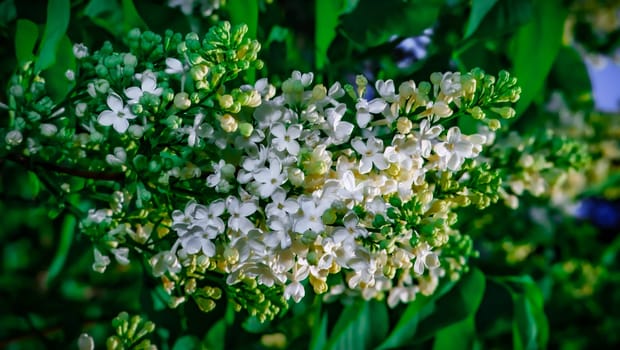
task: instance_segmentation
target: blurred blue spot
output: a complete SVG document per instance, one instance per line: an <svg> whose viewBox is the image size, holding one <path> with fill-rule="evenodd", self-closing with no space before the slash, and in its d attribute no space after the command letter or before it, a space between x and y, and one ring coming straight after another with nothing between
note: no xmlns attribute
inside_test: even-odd
<svg viewBox="0 0 620 350"><path fill-rule="evenodd" d="M600 228L608 229L619 228L620 226L620 202L612 202L604 199L596 198L586 198L580 202L575 213L576 217L585 220L591 221L592 223Z"/></svg>

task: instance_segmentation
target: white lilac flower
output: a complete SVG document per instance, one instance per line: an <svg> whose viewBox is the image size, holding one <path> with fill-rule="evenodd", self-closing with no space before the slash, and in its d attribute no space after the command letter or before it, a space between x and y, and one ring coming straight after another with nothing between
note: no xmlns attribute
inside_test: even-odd
<svg viewBox="0 0 620 350"><path fill-rule="evenodd" d="M448 130L446 141L435 144L434 149L435 153L441 157L441 166L443 169L447 168L453 171L457 171L463 163L465 158L471 157L473 153L473 146L472 142L464 138L463 137L458 127L453 127Z"/></svg>
<svg viewBox="0 0 620 350"><path fill-rule="evenodd" d="M118 247L120 248L116 248L110 249L110 251L114 256L117 262L122 265L128 265L130 262L128 257L129 253L129 248L127 247Z"/></svg>
<svg viewBox="0 0 620 350"><path fill-rule="evenodd" d="M94 248L94 262L92 266L92 269L97 272L102 273L104 272L111 261L109 257L105 255L104 255L96 248Z"/></svg>
<svg viewBox="0 0 620 350"><path fill-rule="evenodd" d="M432 149L433 143L441 133L445 129L440 125L434 125L433 127L428 119L423 119L420 123L420 128L419 132L414 132L414 136L415 136L419 144L420 154L427 159L430 155Z"/></svg>
<svg viewBox="0 0 620 350"><path fill-rule="evenodd" d="M390 79L386 81L379 80L375 83L375 87L378 93L385 101L389 103L393 103L398 100L398 96L395 92L395 86L393 80Z"/></svg>
<svg viewBox="0 0 620 350"><path fill-rule="evenodd" d="M358 154L362 156L359 167L359 171L361 174L365 174L369 173L374 165L377 169L382 170L388 169L389 165L383 153L383 141L374 137L370 137L366 144L359 138L352 140L351 144L353 148Z"/></svg>
<svg viewBox="0 0 620 350"><path fill-rule="evenodd" d="M166 73L170 75L179 74L183 74L188 71L189 67L185 65L179 60L175 58L172 58L168 57L165 61L166 65L165 72Z"/></svg>
<svg viewBox="0 0 620 350"><path fill-rule="evenodd" d="M152 269L152 273L154 277L160 277L167 273L175 274L181 271L181 265L176 255L171 251L161 251L150 258L149 262Z"/></svg>
<svg viewBox="0 0 620 350"><path fill-rule="evenodd" d="M298 155L300 148L300 146L297 140L301 136L302 127L300 124L296 124L290 125L287 129L283 123L278 123L273 125L270 131L274 138L272 141L272 144L276 150L281 151L286 150L289 154L294 155Z"/></svg>
<svg viewBox="0 0 620 350"><path fill-rule="evenodd" d="M268 220L268 226L270 229L269 231L264 233L264 238L263 238L265 245L271 248L278 248L285 249L291 246L292 242L291 236L290 234L292 230L292 221L289 216L285 214L286 215L280 216L270 216Z"/></svg>
<svg viewBox="0 0 620 350"><path fill-rule="evenodd" d="M369 124L373 117L372 115L380 113L386 108L387 104L383 99L377 98L374 99L369 102L366 99L360 98L356 105L356 119L357 125L361 128L365 128Z"/></svg>
<svg viewBox="0 0 620 350"><path fill-rule="evenodd" d="M297 304L305 295L305 291L304 286L299 282L304 280L308 277L309 273L309 269L308 265L300 265L296 264L291 274L289 274L289 279L292 281L285 288L283 296L287 300L292 298Z"/></svg>
<svg viewBox="0 0 620 350"><path fill-rule="evenodd" d="M125 94L129 99L128 103L132 104L140 102L140 98L146 93L156 96L160 96L163 92L163 88L157 86L156 75L152 72L147 70L141 74L135 74L141 82L141 87L130 87L125 90Z"/></svg>
<svg viewBox="0 0 620 350"><path fill-rule="evenodd" d="M237 197L229 196L226 201L226 208L230 216L228 220L228 227L233 230L243 232L248 232L255 227L253 223L247 217L255 213L258 208L255 202L241 202Z"/></svg>
<svg viewBox="0 0 620 350"><path fill-rule="evenodd" d="M422 243L415 249L416 259L414 265L414 272L420 275L424 273L425 268L432 270L439 267L439 260L437 254L432 251L430 245L427 243Z"/></svg>
<svg viewBox="0 0 620 350"><path fill-rule="evenodd" d="M197 207L194 213L194 225L201 227L207 233L209 238L212 239L225 231L225 223L221 217L225 210L226 206L224 200L219 199L212 202L207 206L201 206Z"/></svg>
<svg viewBox="0 0 620 350"><path fill-rule="evenodd" d="M354 212L349 212L344 216L343 221L344 226L338 228L334 231L332 235L335 243L339 243L343 241L355 238L362 237L366 237L368 234L368 232L363 226L359 225L359 219Z"/></svg>
<svg viewBox="0 0 620 350"><path fill-rule="evenodd" d="M278 158L272 158L268 161L270 162L269 168L261 168L255 172L254 177L258 192L261 198L266 198L272 195L275 190L279 188L283 184L286 179L286 174L282 170L282 166Z"/></svg>
<svg viewBox="0 0 620 350"><path fill-rule="evenodd" d="M346 104L340 104L333 108L329 108L325 111L326 115L326 123L328 127L326 131L330 139L331 143L338 145L344 143L348 141L354 128L354 125L348 122L341 120L346 112Z"/></svg>
<svg viewBox="0 0 620 350"><path fill-rule="evenodd" d="M78 60L88 56L88 49L84 44L80 43L77 43L73 45L73 53L74 55Z"/></svg>
<svg viewBox="0 0 620 350"><path fill-rule="evenodd" d="M99 124L106 126L112 126L118 133L124 133L129 127L129 120L135 119L136 117L128 106L124 105L122 99L117 94L111 93L107 99L107 104L110 109L101 112L98 117Z"/></svg>
<svg viewBox="0 0 620 350"><path fill-rule="evenodd" d="M125 149L121 147L115 147L113 153L114 154L110 154L106 155L106 162L111 166L115 167L119 167L126 163L127 157L127 155Z"/></svg>
<svg viewBox="0 0 620 350"><path fill-rule="evenodd" d="M275 217L282 217L287 215L291 215L295 213L299 210L299 203L291 198L287 198L287 192L281 188L274 190L274 191L270 197L271 201L267 204L265 208L265 212L268 218Z"/></svg>
<svg viewBox="0 0 620 350"><path fill-rule="evenodd" d="M322 216L326 208L320 203L317 204L312 198L301 197L299 198L300 210L300 216L295 220L293 228L295 232L304 234L307 231L311 231L315 233L319 233L323 231L325 226L322 220Z"/></svg>

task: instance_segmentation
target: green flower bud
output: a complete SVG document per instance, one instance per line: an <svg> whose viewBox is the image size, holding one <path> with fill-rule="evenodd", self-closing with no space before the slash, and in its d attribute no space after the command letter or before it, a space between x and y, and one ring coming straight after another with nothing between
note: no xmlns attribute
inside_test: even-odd
<svg viewBox="0 0 620 350"><path fill-rule="evenodd" d="M252 133L253 132L253 128L252 124L245 122L241 122L238 127L239 127L240 134L245 137L249 137Z"/></svg>

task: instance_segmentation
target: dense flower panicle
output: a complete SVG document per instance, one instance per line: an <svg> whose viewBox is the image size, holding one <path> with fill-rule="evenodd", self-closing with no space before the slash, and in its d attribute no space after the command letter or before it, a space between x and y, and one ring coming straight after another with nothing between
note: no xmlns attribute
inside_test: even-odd
<svg viewBox="0 0 620 350"><path fill-rule="evenodd" d="M500 199L499 191L508 194L485 152L493 144L496 119L512 115L510 104L517 100L520 92L515 79L503 73L497 82L479 69L466 73L434 73L429 82L378 80L374 85L378 96L369 101L363 97L369 81L359 76L357 89L351 86L313 84L314 74L295 71L282 84L280 92L263 77L251 85L232 86L231 82L246 69L263 65L256 57L260 44L244 37L247 27L224 23L212 28L202 41L194 32L184 36L168 32L164 38L149 32L132 32L127 43L131 52L116 54L108 44L90 56L85 48L76 47L82 70L93 73L90 79L75 78L87 92L66 103L63 112L78 125L81 133L67 133L71 143L83 158L91 157L92 169L121 171L126 188L110 202L111 212L93 211L81 227L96 243L94 269L103 271L113 258L122 265L129 262L127 246L147 256L154 276L161 278L174 306L192 296L203 310L212 308L214 297L207 301L186 284L223 280L219 287L236 303L265 318L274 317L289 298L298 303L307 293L306 286L328 296L353 293L366 298L387 298L390 305L413 300L418 293L432 294L443 275L455 280L466 268L467 258L475 253L465 237L454 228L458 208L473 205L481 209ZM20 152L32 138L29 123L11 125L4 138L8 150ZM465 134L456 126L455 119L472 117L482 124L479 133ZM48 138L60 138L66 124L57 123L49 114L41 120L57 128L44 127ZM20 76L15 86L31 81Z"/></svg>

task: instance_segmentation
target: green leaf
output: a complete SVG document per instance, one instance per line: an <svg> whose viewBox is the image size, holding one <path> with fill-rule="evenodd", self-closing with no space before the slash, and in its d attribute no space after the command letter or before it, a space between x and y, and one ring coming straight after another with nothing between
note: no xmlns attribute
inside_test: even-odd
<svg viewBox="0 0 620 350"><path fill-rule="evenodd" d="M181 337L176 340L172 348L172 350L186 350L199 349L201 348L199 339L195 336L190 335L186 335Z"/></svg>
<svg viewBox="0 0 620 350"><path fill-rule="evenodd" d="M29 61L33 60L35 56L34 51L39 34L38 26L33 22L25 19L21 19L17 21L15 40L16 58L19 65Z"/></svg>
<svg viewBox="0 0 620 350"><path fill-rule="evenodd" d="M583 58L573 46L563 46L560 51L552 68L550 76L550 80L554 87L561 90L569 107L574 110L589 109L594 106L594 102L592 94L592 86L589 74Z"/></svg>
<svg viewBox="0 0 620 350"><path fill-rule="evenodd" d="M438 331L448 326L461 321L475 314L479 307L483 298L486 284L486 280L484 274L479 270L474 268L468 273L462 277L455 287L443 297L437 300L433 313L419 324L415 338L415 342L420 342L431 337Z"/></svg>
<svg viewBox="0 0 620 350"><path fill-rule="evenodd" d="M384 302L375 300L371 301L359 300L345 308L335 325L331 334L328 342L324 349L330 350L337 349L373 349L378 342L385 337L387 333L388 317L387 310Z"/></svg>
<svg viewBox="0 0 620 350"><path fill-rule="evenodd" d="M56 61L56 55L59 43L65 34L69 25L70 15L70 4L69 0L51 0L48 2L47 13L47 20L41 43L40 49L35 67L38 70L44 70L53 65Z"/></svg>
<svg viewBox="0 0 620 350"><path fill-rule="evenodd" d="M60 238L58 242L58 246L56 252L48 270L46 281L48 288L60 273L66 261L71 245L72 245L77 225L77 221L75 216L71 214L66 214L63 220L60 231Z"/></svg>
<svg viewBox="0 0 620 350"><path fill-rule="evenodd" d="M328 313L322 313L322 303L320 297L315 298L315 303L314 307L313 324L311 332L311 340L308 348L311 350L322 350L327 342Z"/></svg>
<svg viewBox="0 0 620 350"><path fill-rule="evenodd" d="M531 0L478 0L472 2L472 13L469 19L468 25L465 31L465 38L496 38L515 31L521 26L531 20L533 15L533 6Z"/></svg>
<svg viewBox="0 0 620 350"><path fill-rule="evenodd" d="M520 276L516 277L508 277L496 278L496 282L501 284L508 289L511 294L513 301L514 314L513 323L513 349L533 349L546 348L549 334L549 327L547 318L544 312L544 302L542 293L534 281L528 276Z"/></svg>
<svg viewBox="0 0 620 350"><path fill-rule="evenodd" d="M210 328L205 337L203 343L204 347L210 350L225 350L226 328L227 320L224 318L218 321Z"/></svg>
<svg viewBox="0 0 620 350"><path fill-rule="evenodd" d="M453 324L437 332L433 346L433 350L467 350L472 349L475 339L475 323L474 316L472 315L461 321Z"/></svg>
<svg viewBox="0 0 620 350"><path fill-rule="evenodd" d="M338 25L338 19L343 10L344 0L316 0L315 7L315 64L317 69L322 69L327 62L327 52L330 45L336 36L336 28Z"/></svg>
<svg viewBox="0 0 620 350"><path fill-rule="evenodd" d="M465 275L451 288L453 284L447 284L443 289L428 297L420 296L409 305L386 340L380 345L379 349L386 349L411 345L429 338L438 331L450 325L460 321L474 314L481 302L485 288L485 276L477 269L473 269L470 273Z"/></svg>
<svg viewBox="0 0 620 350"><path fill-rule="evenodd" d="M124 21L123 20L125 32L127 32L134 28L139 28L144 29L147 27L146 24L138 12L134 4L133 0L122 0L122 5Z"/></svg>
<svg viewBox="0 0 620 350"><path fill-rule="evenodd" d="M519 30L512 41L511 57L513 58L513 73L517 78L522 89L521 99L517 102L515 110L519 116L541 92L552 65L561 47L564 22L567 15L567 10L560 0L550 0L546 1L536 1L534 5L534 19Z"/></svg>
<svg viewBox="0 0 620 350"><path fill-rule="evenodd" d="M472 0L472 7L470 16L468 20L467 26L465 30L465 38L467 38L473 34L476 30L482 21L489 12L497 2L499 0Z"/></svg>
<svg viewBox="0 0 620 350"><path fill-rule="evenodd" d="M15 4L13 0L5 0L0 3L0 27L5 27L16 18L17 14Z"/></svg>
<svg viewBox="0 0 620 350"><path fill-rule="evenodd" d="M377 46L386 43L394 36L408 37L417 35L434 24L438 17L440 8L444 2L443 0L390 1L360 0L356 8L341 18L341 27L344 35L359 46L365 48ZM364 21L362 26L359 21Z"/></svg>
<svg viewBox="0 0 620 350"><path fill-rule="evenodd" d="M73 86L75 84L67 79L65 73L69 70L75 71L76 67L76 59L73 53L73 46L68 36L64 35L59 42L56 55L56 62L41 74L46 80L50 97L57 102L61 101L68 93Z"/></svg>

